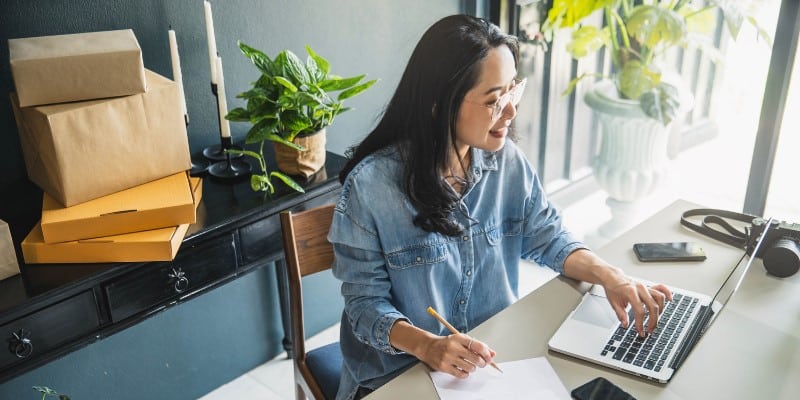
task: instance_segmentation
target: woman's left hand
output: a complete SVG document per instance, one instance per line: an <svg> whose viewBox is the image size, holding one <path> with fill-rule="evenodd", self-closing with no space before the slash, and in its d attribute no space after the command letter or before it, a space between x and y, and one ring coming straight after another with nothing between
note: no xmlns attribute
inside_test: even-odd
<svg viewBox="0 0 800 400"><path fill-rule="evenodd" d="M604 285L607 298L623 326L627 328L630 323L626 309L629 303L634 313L635 327L640 336L646 336L656 328L658 317L664 308L665 302L672 300L672 293L664 284L657 284L649 286L637 281L623 275L620 279L615 279L613 283ZM649 312L650 317L646 329L644 325L644 319Z"/></svg>

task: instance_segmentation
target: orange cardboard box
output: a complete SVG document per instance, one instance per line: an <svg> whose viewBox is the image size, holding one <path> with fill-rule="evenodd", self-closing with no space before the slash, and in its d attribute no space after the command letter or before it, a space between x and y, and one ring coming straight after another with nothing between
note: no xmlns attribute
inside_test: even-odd
<svg viewBox="0 0 800 400"><path fill-rule="evenodd" d="M131 95L145 92L146 84L141 50L132 29L94 32L13 39L8 40L10 67L21 107Z"/></svg>
<svg viewBox="0 0 800 400"><path fill-rule="evenodd" d="M183 224L178 226L77 241L57 243L45 243L42 233L41 226L37 224L21 244L24 261L28 264L43 263L82 263L105 262L135 262L168 261L173 260L188 229L190 224ZM191 178L195 201L194 208L198 205L202 196L202 181L198 178Z"/></svg>
<svg viewBox="0 0 800 400"><path fill-rule="evenodd" d="M70 207L64 207L45 192L43 196L41 226L44 242L54 243L109 236L167 227L196 222L194 201L188 173L182 172Z"/></svg>
<svg viewBox="0 0 800 400"><path fill-rule="evenodd" d="M181 107L179 90L175 82L146 69L147 92L129 96L34 107L20 107L16 94L11 93L11 102L17 123L21 146L29 179L62 204L68 207L190 169L191 163L186 127Z"/></svg>

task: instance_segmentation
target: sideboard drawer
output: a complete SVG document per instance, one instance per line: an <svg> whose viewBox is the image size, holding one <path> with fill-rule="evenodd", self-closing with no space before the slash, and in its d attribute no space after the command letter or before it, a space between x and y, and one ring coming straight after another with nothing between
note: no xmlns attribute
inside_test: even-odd
<svg viewBox="0 0 800 400"><path fill-rule="evenodd" d="M92 291L86 291L65 300L10 322L0 327L0 335L2 335L2 350L0 350L0 371L25 360L44 354L60 345L92 332L100 325L96 303Z"/></svg>
<svg viewBox="0 0 800 400"><path fill-rule="evenodd" d="M283 258L283 247L280 217L277 213L250 224L244 226L239 229L243 265L262 261L266 258L272 257L279 258ZM334 204L339 198L340 194L340 190L335 190L307 200L302 204L291 209L292 212L297 212L329 204Z"/></svg>
<svg viewBox="0 0 800 400"><path fill-rule="evenodd" d="M181 249L173 262L151 263L104 286L110 310L112 321L116 322L175 298L189 293L217 280L234 273L236 266L236 256L233 235L229 234L222 237L198 243Z"/></svg>

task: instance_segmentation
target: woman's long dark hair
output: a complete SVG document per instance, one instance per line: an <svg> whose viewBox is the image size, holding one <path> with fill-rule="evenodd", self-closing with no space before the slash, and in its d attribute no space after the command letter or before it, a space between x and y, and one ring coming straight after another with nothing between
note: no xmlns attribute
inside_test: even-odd
<svg viewBox="0 0 800 400"><path fill-rule="evenodd" d="M450 151L455 150L455 125L459 108L466 94L476 83L480 75L482 62L491 49L504 45L511 50L516 64L518 57L518 42L515 37L505 34L496 26L485 20L465 15L453 15L439 20L425 32L413 52L395 92L374 130L358 145L348 150L349 160L340 174L340 180L344 182L350 171L363 159L374 152L395 145L403 161L403 189L418 212L413 223L428 232L438 232L452 237L463 231L463 226L447 218L459 200L458 196L440 176L440 172L447 168Z"/></svg>

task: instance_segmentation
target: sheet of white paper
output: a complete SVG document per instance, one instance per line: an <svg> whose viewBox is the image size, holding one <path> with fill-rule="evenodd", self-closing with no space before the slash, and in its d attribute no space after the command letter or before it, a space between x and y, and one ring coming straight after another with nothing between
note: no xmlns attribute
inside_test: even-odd
<svg viewBox="0 0 800 400"><path fill-rule="evenodd" d="M497 363L504 372L502 374L490 366L480 368L466 379L459 379L445 373L434 371L430 372L433 383L441 400L472 400L495 399L541 399L545 400L558 399L570 399L570 395L545 357L539 357L523 360L501 363Z"/></svg>

